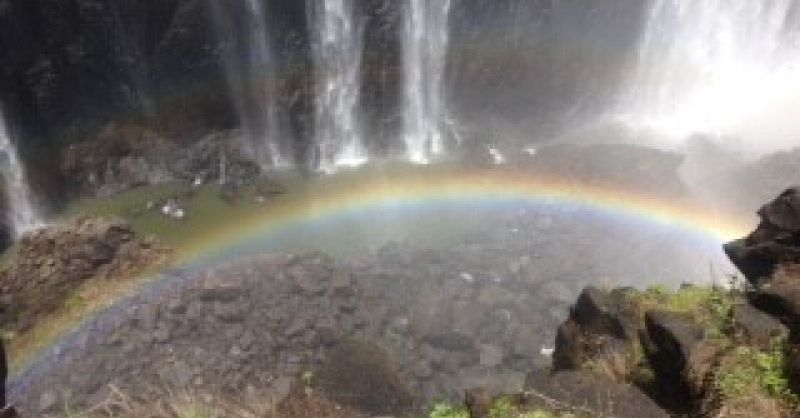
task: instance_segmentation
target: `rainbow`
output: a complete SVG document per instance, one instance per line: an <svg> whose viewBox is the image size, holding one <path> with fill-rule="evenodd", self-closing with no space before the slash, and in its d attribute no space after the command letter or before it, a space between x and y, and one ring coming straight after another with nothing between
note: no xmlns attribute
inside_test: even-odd
<svg viewBox="0 0 800 418"><path fill-rule="evenodd" d="M328 182L312 191L306 191L304 198L277 199L260 211L227 224L192 245L181 255L179 264L188 264L213 257L241 243L257 240L302 225L311 225L328 222L338 217L353 216L378 210L391 210L402 211L419 207L452 206L481 203L492 204L514 203L571 205L675 229L719 243L744 236L751 226L749 221L704 208L687 200L676 198L672 199L625 190L609 185L583 183L533 174L522 170L493 170L455 170L444 173L425 171L406 173L376 174L369 179L356 182Z"/></svg>
<svg viewBox="0 0 800 418"><path fill-rule="evenodd" d="M750 227L749 222L706 209L685 200L653 196L600 184L589 184L548 177L514 169L468 170L455 169L447 171L415 170L384 172L378 171L369 176L358 175L358 182L344 174L322 179L313 186L273 199L258 210L221 225L180 253L172 267L191 269L230 256L232 248L243 246L258 251L260 247L252 242L263 242L302 227L314 228L348 217L357 219L376 211L391 210L411 217L419 207L442 207L487 204L492 207L514 204L544 205L548 204L574 206L593 212L611 215L677 231L714 245L743 236ZM161 277L170 277L156 273L141 278L140 284L127 292L137 294L156 289ZM68 336L68 331L52 337L38 353L27 359L35 363L49 349ZM87 312L80 323L85 324L103 312ZM110 307L132 294L116 296Z"/></svg>

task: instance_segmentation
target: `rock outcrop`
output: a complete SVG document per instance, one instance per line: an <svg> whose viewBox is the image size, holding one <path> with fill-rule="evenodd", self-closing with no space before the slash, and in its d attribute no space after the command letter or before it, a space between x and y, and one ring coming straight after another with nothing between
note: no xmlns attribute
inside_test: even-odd
<svg viewBox="0 0 800 418"><path fill-rule="evenodd" d="M88 281L124 280L162 264L168 260L170 252L153 239L148 238L142 239L138 238L130 225L124 221L97 219L78 219L33 231L24 236L19 243L11 263L0 274L0 324L5 331L20 332L27 330L43 317L63 308L73 293Z"/></svg>
<svg viewBox="0 0 800 418"><path fill-rule="evenodd" d="M583 371L561 371L549 376L544 375L534 376L525 383L528 390L533 390L539 395L563 405L569 405L572 410L591 416L606 416L620 418L666 418L670 416L639 389L631 385L617 382L606 377L594 373ZM548 407L544 402L540 407Z"/></svg>
<svg viewBox="0 0 800 418"><path fill-rule="evenodd" d="M99 197L110 196L138 186L154 185L172 182L180 182L187 184L224 183L232 187L255 183L261 174L260 167L254 156L245 134L240 131L228 131L211 134L191 144L182 146L164 138L154 131L143 127L110 125L92 139L73 144L66 148L62 155L61 172L68 184L68 190L75 197Z"/></svg>
<svg viewBox="0 0 800 418"><path fill-rule="evenodd" d="M750 416L779 417L798 416L797 391L800 387L800 233L800 189L794 188L786 191L760 210L761 224L749 236L725 245L725 251L748 280L746 289L703 289L687 286L674 293L659 289L640 291L629 289L602 290L594 288L585 289L573 307L569 318L559 329L553 363L554 375L534 375L528 380L531 391L553 397L553 386L560 386L561 400L612 394L619 401L625 399L632 383L670 413L707 417ZM621 402L627 404L654 402L643 396ZM660 416L661 412L646 412L638 416ZM617 416L626 416L624 412L614 411Z"/></svg>
<svg viewBox="0 0 800 418"><path fill-rule="evenodd" d="M745 238L730 243L725 246L725 251L733 262L753 285L758 286L764 281L771 279L778 269L800 264L800 189L794 188L785 191L775 200L761 208L758 213L761 221L757 229ZM791 270L785 273L791 274Z"/></svg>

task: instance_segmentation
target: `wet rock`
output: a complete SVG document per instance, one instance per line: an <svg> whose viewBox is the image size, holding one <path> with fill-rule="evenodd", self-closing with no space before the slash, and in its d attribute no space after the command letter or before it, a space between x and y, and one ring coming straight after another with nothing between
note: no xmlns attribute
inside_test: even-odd
<svg viewBox="0 0 800 418"><path fill-rule="evenodd" d="M800 188L794 188L786 189L776 200L762 207L758 213L761 217L763 221L780 230L791 232L800 232Z"/></svg>
<svg viewBox="0 0 800 418"><path fill-rule="evenodd" d="M585 331L596 334L609 335L619 339L627 339L635 336L635 323L630 317L629 313L625 311L626 305L623 292L619 290L612 292L602 291L593 287L587 287L580 295L573 309L573 316Z"/></svg>
<svg viewBox="0 0 800 418"><path fill-rule="evenodd" d="M465 391L464 402L470 418L488 418L494 401L492 396L488 391L481 389L469 389Z"/></svg>
<svg viewBox="0 0 800 418"><path fill-rule="evenodd" d="M642 392L633 386L616 382L604 377L587 372L573 371L562 371L552 375L544 374L535 374L528 377L525 385L527 390L556 401L566 409L585 413L590 412L590 416L612 416L620 418L668 418L668 414ZM531 395L530 400L536 402L537 398Z"/></svg>
<svg viewBox="0 0 800 418"><path fill-rule="evenodd" d="M644 344L644 348L652 366L661 375L668 376L678 374L685 369L693 349L703 338L704 334L703 330L694 323L689 315L666 311L648 311L645 315L645 327L648 344Z"/></svg>
<svg viewBox="0 0 800 418"><path fill-rule="evenodd" d="M612 360L616 357L626 357L625 351L631 349L636 340L636 322L626 298L624 289L617 289L613 291L606 291L588 286L581 294L573 308L567 321L558 328L553 355L553 367L557 370L565 370L578 369L589 360ZM609 369L619 369L616 365Z"/></svg>
<svg viewBox="0 0 800 418"><path fill-rule="evenodd" d="M681 373L687 387L692 396L691 400L696 402L714 392L713 383L714 374L717 370L721 356L725 354L725 349L720 342L711 340L703 340L694 346L689 354L685 367Z"/></svg>
<svg viewBox="0 0 800 418"><path fill-rule="evenodd" d="M123 280L134 277L145 270L165 264L170 257L170 251L150 240L137 238L130 223L120 220L82 218L30 232L21 239L18 252L12 263L0 273L0 322L9 331L23 331L34 325L41 317L59 309L74 291L90 280Z"/></svg>
<svg viewBox="0 0 800 418"><path fill-rule="evenodd" d="M757 347L763 349L767 349L771 347L774 341L788 337L789 331L787 327L774 317L763 312L748 304L740 304L733 307L732 313L733 317L734 332L737 343Z"/></svg>
<svg viewBox="0 0 800 418"><path fill-rule="evenodd" d="M406 384L400 376L397 367L388 356L385 351L373 344L361 341L349 340L338 345L329 355L319 370L318 379L320 389L335 402L372 415L402 415L409 412L413 405L413 398Z"/></svg>
<svg viewBox="0 0 800 418"><path fill-rule="evenodd" d="M800 188L791 188L782 193L778 198L763 207L759 212L761 222L757 229L745 238L731 242L725 245L725 251L729 257L750 282L757 286L767 279L782 265L800 264L800 230L798 226L800 222Z"/></svg>
<svg viewBox="0 0 800 418"><path fill-rule="evenodd" d="M783 320L788 324L796 324L800 318L800 264L795 265L788 265L780 267L770 279L763 282L756 292L753 292L750 297L752 304L759 309L777 317Z"/></svg>

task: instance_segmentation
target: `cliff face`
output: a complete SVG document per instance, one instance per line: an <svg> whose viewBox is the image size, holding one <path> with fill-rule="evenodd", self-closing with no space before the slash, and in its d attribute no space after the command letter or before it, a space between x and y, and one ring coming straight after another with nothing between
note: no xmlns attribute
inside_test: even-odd
<svg viewBox="0 0 800 418"><path fill-rule="evenodd" d="M64 134L67 129L80 131L110 118L136 118L196 111L192 124L231 125L234 118L226 101L218 58L221 46L217 41L206 2L199 0L167 0L130 2L103 0L34 1L6 0L0 6L0 87L3 101L26 131L25 138L38 138ZM203 98L190 97L201 87L217 96L203 104Z"/></svg>

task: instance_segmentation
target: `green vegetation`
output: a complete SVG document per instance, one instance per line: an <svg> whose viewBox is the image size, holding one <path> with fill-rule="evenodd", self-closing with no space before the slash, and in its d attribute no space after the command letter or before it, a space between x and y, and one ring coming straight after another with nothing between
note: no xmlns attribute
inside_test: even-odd
<svg viewBox="0 0 800 418"><path fill-rule="evenodd" d="M469 413L465 408L461 407L454 407L450 405L442 403L437 403L439 404L435 404L432 410L426 418L469 418Z"/></svg>
<svg viewBox="0 0 800 418"><path fill-rule="evenodd" d="M685 286L673 291L664 286L653 286L644 291L629 291L628 298L637 306L637 310L643 313L648 310L658 309L690 314L696 322L707 330L707 336L711 338L722 339L729 335L732 327L731 310L739 297L737 293L717 286L706 287L694 286Z"/></svg>
<svg viewBox="0 0 800 418"><path fill-rule="evenodd" d="M733 354L733 360L729 365L724 365L717 377L716 382L718 387L726 397L737 397L747 395L753 391L757 391L770 397L780 399L793 405L800 405L800 397L791 392L789 381L786 371L786 341L775 341L768 351L763 351L750 347L741 346L736 348Z"/></svg>

